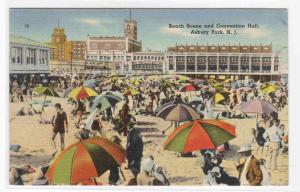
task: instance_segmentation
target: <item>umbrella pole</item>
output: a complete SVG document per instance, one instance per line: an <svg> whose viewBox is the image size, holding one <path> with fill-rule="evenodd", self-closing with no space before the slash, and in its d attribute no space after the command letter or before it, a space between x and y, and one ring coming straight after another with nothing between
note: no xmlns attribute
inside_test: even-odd
<svg viewBox="0 0 300 192"><path fill-rule="evenodd" d="M95 183L96 186L97 184L97 182L94 176L93 179Z"/></svg>
<svg viewBox="0 0 300 192"><path fill-rule="evenodd" d="M46 96L48 95L45 95L42 107L42 113L44 111L44 107L46 99Z"/></svg>

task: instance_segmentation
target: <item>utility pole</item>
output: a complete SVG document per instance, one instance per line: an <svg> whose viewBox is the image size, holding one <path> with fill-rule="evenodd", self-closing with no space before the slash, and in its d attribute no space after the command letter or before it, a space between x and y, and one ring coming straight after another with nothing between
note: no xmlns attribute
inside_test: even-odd
<svg viewBox="0 0 300 192"><path fill-rule="evenodd" d="M73 51L69 52L71 56L71 66L70 64L71 69L71 73L73 73L73 61L72 63L73 55Z"/></svg>

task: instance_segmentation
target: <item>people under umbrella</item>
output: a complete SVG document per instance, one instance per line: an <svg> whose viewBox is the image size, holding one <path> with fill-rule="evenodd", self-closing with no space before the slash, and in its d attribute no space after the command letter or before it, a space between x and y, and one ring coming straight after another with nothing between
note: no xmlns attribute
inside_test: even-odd
<svg viewBox="0 0 300 192"><path fill-rule="evenodd" d="M88 183L95 185L173 185L168 173L170 168L159 166L157 162L159 158L154 155L145 156L145 148L152 145L141 126L148 117L156 121L168 121L170 126L161 128L159 133L161 138L172 140L177 138L169 135L187 131L193 128L188 124L199 120L199 130L194 132L205 134L208 138L205 146L196 143L192 145L187 136L176 140L177 144L189 149L178 150L174 145L167 149L177 155L173 158L201 158L204 162L200 165L202 172L198 174L202 179L201 185L230 185L235 186L242 185L249 186L270 185L271 172L279 169L278 157L288 152L288 143L287 124L281 118L279 113L284 110L288 103L288 85L278 81L274 83L257 83L245 84L235 81L215 81L207 80L199 81L195 79L185 77L159 76L155 78L151 76L124 76L126 77L80 74L71 74L67 76L44 77L32 76L23 79L12 78L9 85L10 102L21 104L15 116L26 116L30 119L40 115L41 126L48 126L52 128L51 141L53 148L52 157L53 161L64 158L65 151L80 143L86 147L92 158L96 159L103 154L95 145L99 145L110 151L119 151L116 155L117 162L101 162L105 167L98 168L97 162L92 177L85 178L80 182L74 183L71 179L70 184ZM234 122L241 119L252 119L256 122L248 135L249 143L240 146L239 151L230 146L231 141L239 136L236 131L228 127L225 123L223 128L226 132L217 131L221 127L215 127L216 131L208 133L207 129L202 123L209 122L217 126L219 122ZM33 183L35 185L55 184L59 179L50 180L48 176L52 170L53 163L50 162L40 167ZM33 174L33 169L21 167L11 170L11 184L24 184L21 180L23 174ZM228 171L223 162L228 160L233 153L239 159L234 170ZM106 171L110 171L107 181L98 181ZM56 137L58 133L60 140L60 151L56 145ZM50 114L51 108L55 109L51 119L45 119ZM81 88L76 94L71 92L77 88ZM261 107L262 111L256 110L257 105ZM213 141L215 145L209 144L209 140ZM185 165L178 164L176 169ZM255 106L250 102L257 101ZM166 148L162 141L162 148ZM271 90L268 86L273 86ZM72 133L71 137L68 132Z"/></svg>

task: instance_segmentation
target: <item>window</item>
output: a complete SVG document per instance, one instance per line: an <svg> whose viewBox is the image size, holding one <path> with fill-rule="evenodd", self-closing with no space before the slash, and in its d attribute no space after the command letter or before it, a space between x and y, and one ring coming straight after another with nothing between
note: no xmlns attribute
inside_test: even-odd
<svg viewBox="0 0 300 192"><path fill-rule="evenodd" d="M36 62L35 59L36 61L36 50L34 49L27 49L26 52L26 63L29 64L34 64L35 66Z"/></svg>
<svg viewBox="0 0 300 192"><path fill-rule="evenodd" d="M11 63L14 64L22 64L22 48L12 47L11 50Z"/></svg>
<svg viewBox="0 0 300 192"><path fill-rule="evenodd" d="M46 50L40 50L39 53L39 63L42 64L46 64L47 66L48 62L48 51Z"/></svg>

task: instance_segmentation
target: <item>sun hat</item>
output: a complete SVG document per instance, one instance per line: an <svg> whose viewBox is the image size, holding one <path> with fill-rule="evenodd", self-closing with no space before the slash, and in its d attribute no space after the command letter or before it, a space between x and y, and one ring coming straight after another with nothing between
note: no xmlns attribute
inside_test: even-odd
<svg viewBox="0 0 300 192"><path fill-rule="evenodd" d="M154 161L150 158L146 158L142 160L141 165L141 169L145 171L150 172L153 170L154 165Z"/></svg>
<svg viewBox="0 0 300 192"><path fill-rule="evenodd" d="M240 152L238 153L243 152L252 151L251 146L251 144L245 144L239 147L241 148L236 152Z"/></svg>

